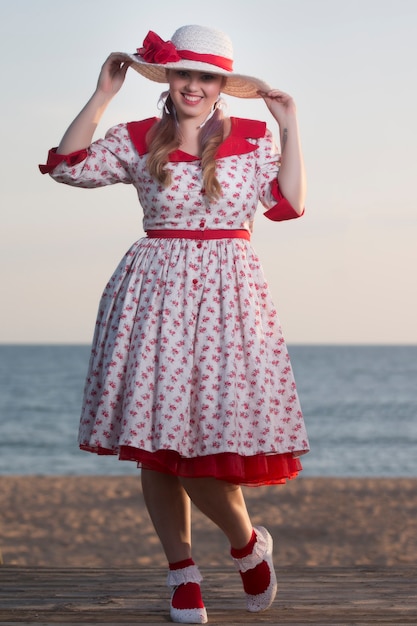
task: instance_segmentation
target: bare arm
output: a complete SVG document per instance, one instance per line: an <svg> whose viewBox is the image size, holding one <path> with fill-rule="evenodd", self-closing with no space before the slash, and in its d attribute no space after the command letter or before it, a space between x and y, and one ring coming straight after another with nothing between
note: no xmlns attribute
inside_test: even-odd
<svg viewBox="0 0 417 626"><path fill-rule="evenodd" d="M57 150L58 154L69 154L86 148L91 144L94 133L101 118L110 101L119 90L123 84L130 61L121 53L112 53L107 59L103 65L100 74L95 92L85 106L71 124L65 133L61 141Z"/></svg>
<svg viewBox="0 0 417 626"><path fill-rule="evenodd" d="M302 213L305 205L306 189L306 178L298 126L295 103L291 97L283 92L278 90L272 90L267 93L261 93L270 111L278 123L280 131L281 149L281 164L278 178L281 191L284 196L298 213Z"/></svg>

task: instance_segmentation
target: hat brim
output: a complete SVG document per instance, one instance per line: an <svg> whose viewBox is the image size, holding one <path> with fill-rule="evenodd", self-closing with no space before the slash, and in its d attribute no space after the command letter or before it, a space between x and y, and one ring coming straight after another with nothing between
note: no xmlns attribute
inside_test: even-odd
<svg viewBox="0 0 417 626"><path fill-rule="evenodd" d="M268 92L271 88L267 83L257 78L227 71L210 64L198 61L182 60L161 65L148 63L142 60L139 56L132 54L125 55L132 61L132 66L136 71L152 81L160 83L167 83L166 69L184 69L207 72L223 76L227 79L222 89L222 93L232 96L242 98L261 98L259 92Z"/></svg>

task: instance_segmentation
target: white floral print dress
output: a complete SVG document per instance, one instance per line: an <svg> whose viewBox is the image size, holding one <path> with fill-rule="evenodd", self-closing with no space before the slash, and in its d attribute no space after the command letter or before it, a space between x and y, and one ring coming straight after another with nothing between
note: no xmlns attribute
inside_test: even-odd
<svg viewBox="0 0 417 626"><path fill-rule="evenodd" d="M108 282L100 303L86 384L79 433L79 447L90 452L118 455L120 459L136 461L139 466L184 476L212 476L240 484L253 485L279 483L295 476L302 467L298 457L308 451L309 445L286 345L260 263L249 240L238 237L207 239L197 238L145 236L131 246ZM181 231L236 230L251 232L259 200L266 209L265 215L276 222L298 216L281 194L277 182L279 157L271 134L263 122L231 117L232 130L217 152L217 176L223 191L222 199L209 202L202 188L201 160L178 150L169 156L173 183L165 189L147 173L146 134L157 118L113 126L102 140L95 141L87 150L64 156L51 149L47 164L40 169L59 182L89 188L118 183L133 184L137 190L145 232L164 229Z"/></svg>

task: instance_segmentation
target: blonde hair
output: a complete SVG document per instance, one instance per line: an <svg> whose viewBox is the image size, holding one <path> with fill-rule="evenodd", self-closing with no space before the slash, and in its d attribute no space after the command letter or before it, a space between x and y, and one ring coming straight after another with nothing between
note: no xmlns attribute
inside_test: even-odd
<svg viewBox="0 0 417 626"><path fill-rule="evenodd" d="M181 143L181 137L176 119L175 109L169 94L163 107L162 118L149 131L147 137L148 153L147 166L151 176L157 179L165 188L171 184L171 171L166 167L170 153L178 149ZM222 196L221 186L216 176L216 167L215 154L224 137L224 117L221 108L217 108L211 118L205 123L200 132L201 161L202 165L204 191L209 200L216 200Z"/></svg>

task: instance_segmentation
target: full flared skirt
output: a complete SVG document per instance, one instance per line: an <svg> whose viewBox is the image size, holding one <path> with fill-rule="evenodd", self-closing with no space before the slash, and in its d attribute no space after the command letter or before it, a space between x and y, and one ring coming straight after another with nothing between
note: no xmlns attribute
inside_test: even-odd
<svg viewBox="0 0 417 626"><path fill-rule="evenodd" d="M243 484L265 484L282 482L295 476L301 467L298 457L308 451L309 446L288 352L259 260L248 241L240 239L225 239L199 242L185 239L143 239L133 245L122 260L107 285L100 303L85 389L79 433L80 448L100 454L117 454L119 458L138 462L139 466L184 476L210 476Z"/></svg>

